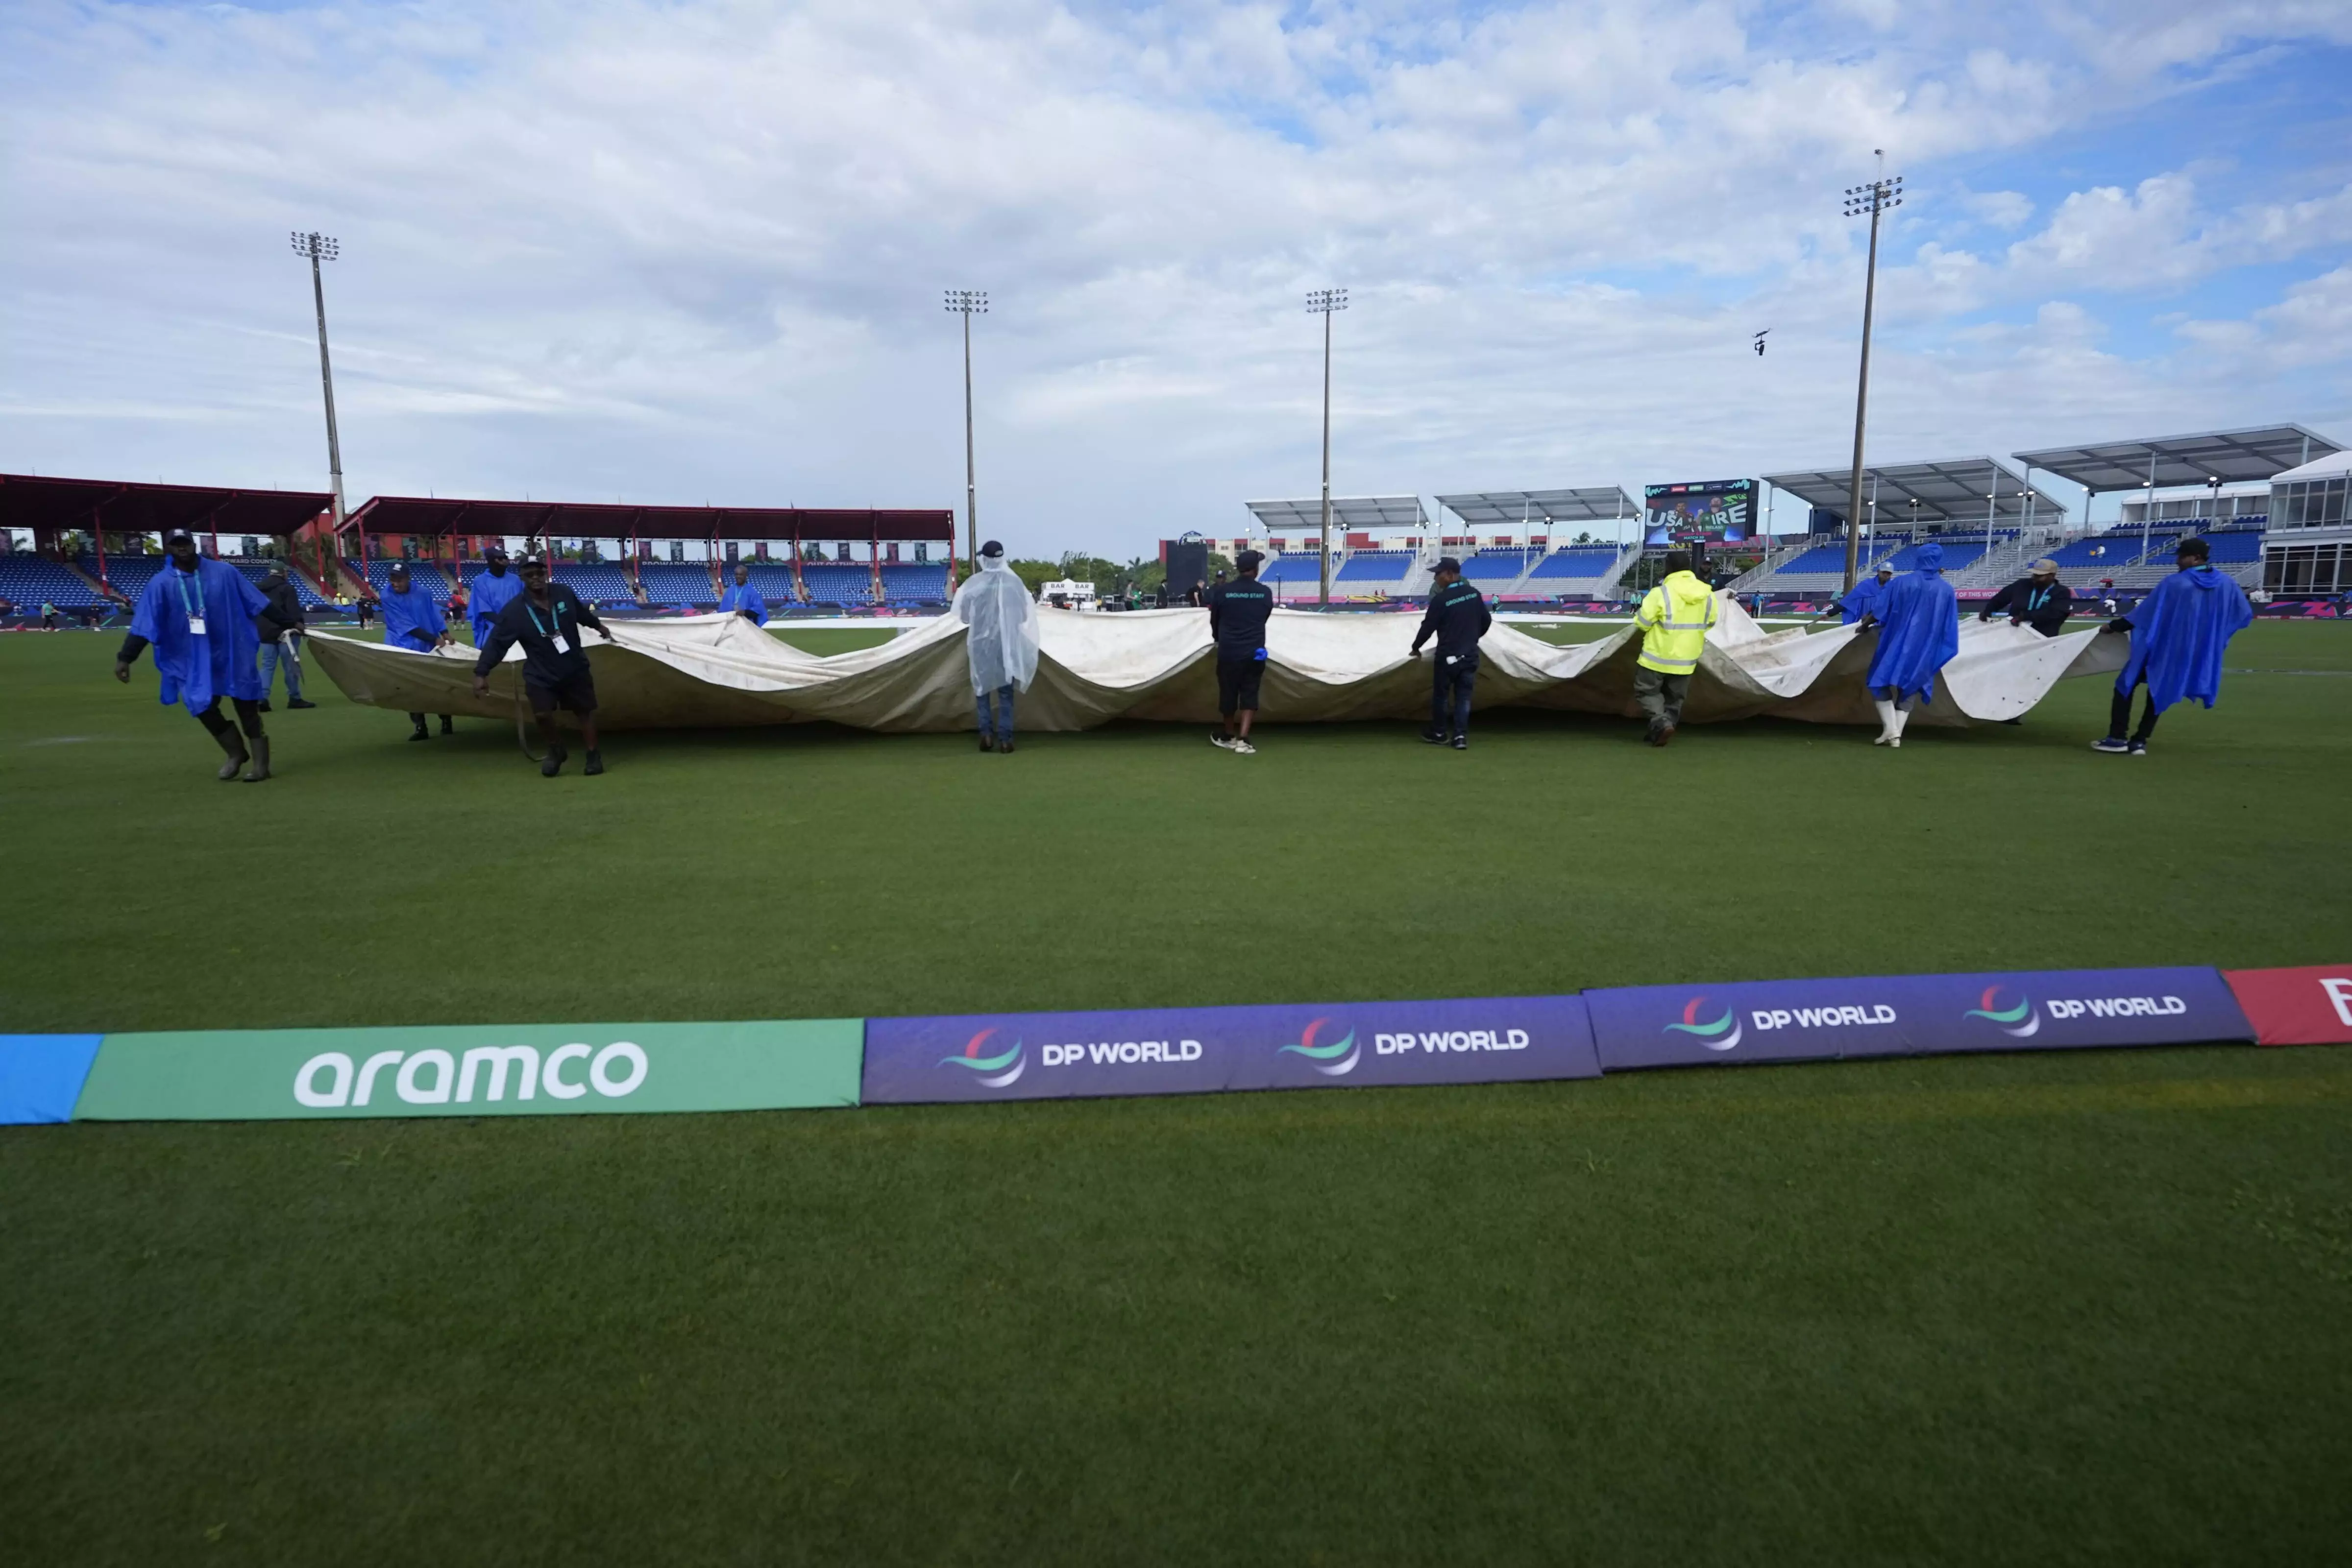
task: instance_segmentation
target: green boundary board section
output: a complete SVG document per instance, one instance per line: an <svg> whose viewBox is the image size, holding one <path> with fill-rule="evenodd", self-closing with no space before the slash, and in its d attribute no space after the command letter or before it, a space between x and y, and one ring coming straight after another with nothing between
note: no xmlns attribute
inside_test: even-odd
<svg viewBox="0 0 2352 1568"><path fill-rule="evenodd" d="M234 1030L106 1035L74 1108L75 1120L231 1120L557 1114L750 1110L857 1105L860 1098L864 1019L823 1020Z"/></svg>

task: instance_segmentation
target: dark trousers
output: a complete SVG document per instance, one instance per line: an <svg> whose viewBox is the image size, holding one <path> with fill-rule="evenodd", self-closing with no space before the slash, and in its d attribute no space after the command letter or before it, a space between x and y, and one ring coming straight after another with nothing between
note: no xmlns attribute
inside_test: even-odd
<svg viewBox="0 0 2352 1568"><path fill-rule="evenodd" d="M2127 691L2117 691L2111 699L2110 738L2123 739L2129 721L2132 694ZM2147 689L2140 722L2130 737L2144 742L2148 739L2157 725L2158 715L2152 689ZM2137 684L2136 689L2147 688L2144 678Z"/></svg>
<svg viewBox="0 0 2352 1568"><path fill-rule="evenodd" d="M1442 653L1433 662L1430 732L1444 735L1466 735L1471 710L1477 665L1474 658L1463 657L1450 664Z"/></svg>
<svg viewBox="0 0 2352 1568"><path fill-rule="evenodd" d="M231 698L237 718L237 724L247 738L258 737L263 732L257 700ZM218 697L194 716L210 733L218 736L230 728L229 721L221 714Z"/></svg>

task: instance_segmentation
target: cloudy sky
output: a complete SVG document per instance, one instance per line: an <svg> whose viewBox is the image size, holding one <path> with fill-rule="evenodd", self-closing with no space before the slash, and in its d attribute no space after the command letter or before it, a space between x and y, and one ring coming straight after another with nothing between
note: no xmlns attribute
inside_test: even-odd
<svg viewBox="0 0 2352 1568"><path fill-rule="evenodd" d="M1909 195L1885 238L1871 454L1889 461L2291 420L2352 435L2352 0L1596 0L1583 5L1055 5L1044 0L703 4L691 0L147 5L14 0L0 9L0 470L218 484L322 486L325 462L309 279L287 231L320 228L343 246L326 275L349 492L730 504L961 505L961 348L942 288L991 291L974 332L982 525L1023 549L1137 553L1181 528L1235 532L1244 499L1316 491L1321 338L1305 291L1348 287L1337 330L1334 485L1343 495L1660 482L1837 463L1850 442L1864 235L1838 202L1883 147Z"/></svg>

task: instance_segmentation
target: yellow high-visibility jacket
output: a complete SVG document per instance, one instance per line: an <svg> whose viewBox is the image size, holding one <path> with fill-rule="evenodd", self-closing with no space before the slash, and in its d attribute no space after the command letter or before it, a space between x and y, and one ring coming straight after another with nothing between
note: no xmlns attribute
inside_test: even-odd
<svg viewBox="0 0 2352 1568"><path fill-rule="evenodd" d="M1706 631L1717 624L1718 612L1714 591L1688 570L1671 573L1643 597L1635 622L1643 631L1643 648L1638 663L1643 667L1670 674L1690 675L1696 669Z"/></svg>

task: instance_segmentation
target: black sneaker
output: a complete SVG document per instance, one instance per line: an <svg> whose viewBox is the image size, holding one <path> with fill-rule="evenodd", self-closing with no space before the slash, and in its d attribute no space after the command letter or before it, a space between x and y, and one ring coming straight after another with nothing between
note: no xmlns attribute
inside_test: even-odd
<svg viewBox="0 0 2352 1568"><path fill-rule="evenodd" d="M2093 743L2092 749L2104 754L2119 755L2127 754L2131 748L2130 744L2120 737L2107 737Z"/></svg>
<svg viewBox="0 0 2352 1568"><path fill-rule="evenodd" d="M550 747L541 764L541 770L542 777L551 778L557 777L569 754L560 745Z"/></svg>
<svg viewBox="0 0 2352 1568"><path fill-rule="evenodd" d="M289 710L313 709L318 706L310 701L297 697L290 700L288 706Z"/></svg>
<svg viewBox="0 0 2352 1568"><path fill-rule="evenodd" d="M454 726L450 716L442 716L440 721L440 734L446 737L454 735Z"/></svg>
<svg viewBox="0 0 2352 1568"><path fill-rule="evenodd" d="M1449 743L1451 737L1447 734L1440 732L1425 731L1420 733L1419 738L1429 744L1444 746Z"/></svg>
<svg viewBox="0 0 2352 1568"><path fill-rule="evenodd" d="M997 750L1003 754L1012 754L1015 748L1013 737L1008 736L998 744Z"/></svg>
<svg viewBox="0 0 2352 1568"><path fill-rule="evenodd" d="M996 748L992 735L983 733L979 737L978 745L981 752L987 753L992 753Z"/></svg>
<svg viewBox="0 0 2352 1568"><path fill-rule="evenodd" d="M257 706L257 711L266 714L273 711L270 701L266 698L260 701Z"/></svg>
<svg viewBox="0 0 2352 1568"><path fill-rule="evenodd" d="M591 749L586 752L583 772L585 776L596 776L604 773L604 768L599 749Z"/></svg>
<svg viewBox="0 0 2352 1568"><path fill-rule="evenodd" d="M1457 735L1453 737L1451 744L1453 749L1459 750L1465 750L1468 749L1466 736Z"/></svg>
<svg viewBox="0 0 2352 1568"><path fill-rule="evenodd" d="M2134 757L2145 757L2147 753L2147 743L2144 740L2133 739L2128 742L2127 755Z"/></svg>
<svg viewBox="0 0 2352 1568"><path fill-rule="evenodd" d="M415 727L412 733L407 738L410 742L417 742L425 741L430 738L429 732L425 727L420 725Z"/></svg>

